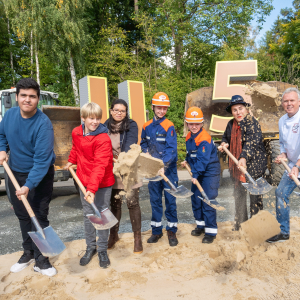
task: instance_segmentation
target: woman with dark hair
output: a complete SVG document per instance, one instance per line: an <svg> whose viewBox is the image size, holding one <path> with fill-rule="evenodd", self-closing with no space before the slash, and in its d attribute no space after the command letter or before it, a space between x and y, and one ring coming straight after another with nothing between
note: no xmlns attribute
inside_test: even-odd
<svg viewBox="0 0 300 300"><path fill-rule="evenodd" d="M248 220L247 205L247 192L242 183L246 182L245 175L238 169L241 167L246 168L248 172L255 180L261 177L265 173L267 166L267 160L266 151L264 146L261 128L257 120L249 114L249 108L250 104L245 102L242 96L238 95L234 95L226 109L227 112L232 113L233 119L228 122L226 129L223 135L221 146L224 146L230 149L231 153L238 159L238 167L229 157L229 168L230 174L233 179L235 185L234 189L235 207L235 221L234 230L239 230L241 223ZM250 195L250 216L257 214L259 210L263 210L263 195ZM219 151L223 152L222 147L219 147Z"/></svg>
<svg viewBox="0 0 300 300"><path fill-rule="evenodd" d="M105 123L108 129L108 134L110 137L112 144L114 158L118 159L120 152L127 152L132 144L136 144L138 141L138 127L135 121L128 118L128 105L123 99L116 99L111 105L109 118ZM141 233L141 212L139 204L139 188L133 189L129 197L127 197L127 205L134 235L134 253L138 254L143 252ZM115 226L110 229L110 234L108 244L108 249L111 249L119 239L118 235L119 225L121 218L122 197L118 194L124 189L124 187L120 178L115 176L115 183L112 188L111 201L111 210L112 212L119 222Z"/></svg>

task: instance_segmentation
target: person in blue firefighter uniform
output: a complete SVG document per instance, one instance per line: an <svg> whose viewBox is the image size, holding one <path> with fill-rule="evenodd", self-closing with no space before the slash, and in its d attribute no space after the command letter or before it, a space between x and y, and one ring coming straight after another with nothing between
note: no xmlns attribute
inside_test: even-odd
<svg viewBox="0 0 300 300"><path fill-rule="evenodd" d="M148 153L153 157L162 159L165 166L162 170L167 178L177 187L178 185L177 164L177 138L174 126L172 122L165 118L170 103L168 95L162 92L157 92L152 99L152 109L154 113L154 118L145 123L143 127L140 144L143 152ZM146 241L149 243L156 243L163 236L162 229L163 229L162 222L163 209L162 202L162 193L164 189L169 187L164 180L159 181L150 181L148 185L152 210L151 226L152 228L152 236ZM175 246L178 244L178 240L176 236L178 219L177 218L176 198L167 192L164 192L165 200L165 204L166 208L165 213L168 223L166 229L168 234L169 246Z"/></svg>
<svg viewBox="0 0 300 300"><path fill-rule="evenodd" d="M180 164L185 167L187 163L190 165L193 176L192 177L192 186L191 190L194 194L191 196L193 213L195 218L197 227L190 234L194 236L199 236L203 233L205 234L202 240L202 243L212 243L217 234L216 210L200 199L202 196L196 185L196 181L197 179L210 200L214 199L218 196L218 192L220 177L220 165L217 153L217 149L211 137L203 127L203 114L200 108L196 107L191 107L186 111L185 121L190 132L188 134L186 138L186 147L187 153L185 161Z"/></svg>

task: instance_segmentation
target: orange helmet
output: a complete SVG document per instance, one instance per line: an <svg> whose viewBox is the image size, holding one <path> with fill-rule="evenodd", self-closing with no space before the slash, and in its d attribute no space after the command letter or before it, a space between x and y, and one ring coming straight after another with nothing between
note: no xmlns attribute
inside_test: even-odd
<svg viewBox="0 0 300 300"><path fill-rule="evenodd" d="M152 101L152 105L157 106L163 106L170 107L170 102L169 98L167 94L163 92L158 92L153 96Z"/></svg>
<svg viewBox="0 0 300 300"><path fill-rule="evenodd" d="M203 114L201 109L197 107L190 107L187 111L185 115L185 121L188 123L202 123L203 121Z"/></svg>

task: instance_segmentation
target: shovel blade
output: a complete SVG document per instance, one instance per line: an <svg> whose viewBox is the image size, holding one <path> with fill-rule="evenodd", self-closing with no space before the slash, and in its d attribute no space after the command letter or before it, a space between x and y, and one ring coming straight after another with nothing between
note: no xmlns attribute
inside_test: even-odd
<svg viewBox="0 0 300 300"><path fill-rule="evenodd" d="M147 178L143 178L144 180L148 182L149 181L159 181L163 179L163 177L159 175L158 176Z"/></svg>
<svg viewBox="0 0 300 300"><path fill-rule="evenodd" d="M101 217L100 219L97 215L91 214L87 215L91 223L92 223L96 230L104 230L112 228L112 227L118 223L118 221L108 208L103 211L101 213L100 211Z"/></svg>
<svg viewBox="0 0 300 300"><path fill-rule="evenodd" d="M243 186L248 190L250 194L257 195L262 195L268 193L273 188L264 178L260 178L256 180L256 184L255 185L251 183L242 183Z"/></svg>
<svg viewBox="0 0 300 300"><path fill-rule="evenodd" d="M38 248L41 252L43 256L48 257L53 257L58 255L67 248L65 246L64 244L58 236L51 226L49 226L43 229L43 230L45 237L45 238L38 232L28 232L29 235Z"/></svg>
<svg viewBox="0 0 300 300"><path fill-rule="evenodd" d="M295 194L299 196L300 194L299 192L294 191Z"/></svg>
<svg viewBox="0 0 300 300"><path fill-rule="evenodd" d="M177 198L184 198L192 196L193 194L192 192L182 185L178 187L177 188L176 190L168 189L163 189L172 195Z"/></svg>

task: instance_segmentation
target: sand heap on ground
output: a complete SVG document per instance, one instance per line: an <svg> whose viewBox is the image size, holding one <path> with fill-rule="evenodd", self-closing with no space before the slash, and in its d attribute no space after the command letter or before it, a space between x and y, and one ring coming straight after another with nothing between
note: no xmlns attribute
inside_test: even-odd
<svg viewBox="0 0 300 300"><path fill-rule="evenodd" d="M202 237L193 237L190 233L195 224L179 224L178 231L179 246L175 247L169 247L166 234L155 244L147 244L146 240L152 234L148 231L142 234L144 248L144 252L139 255L133 254L133 237L132 233L121 234L121 239L109 253L111 267L105 270L99 268L97 255L94 257L89 265L85 267L79 265L78 251L85 249L85 242L81 240L74 241L66 244L67 248L60 256L50 260L58 271L57 275L51 278L35 273L32 269L33 265L18 273L9 273L10 266L19 259L21 252L0 256L0 299L60 300L133 299L178 299L243 300L300 299L300 218L291 218L291 237L288 242L272 244L264 243L259 246L251 248L238 232L232 232L232 222L219 223L219 233L213 244L207 245L201 243Z"/></svg>

